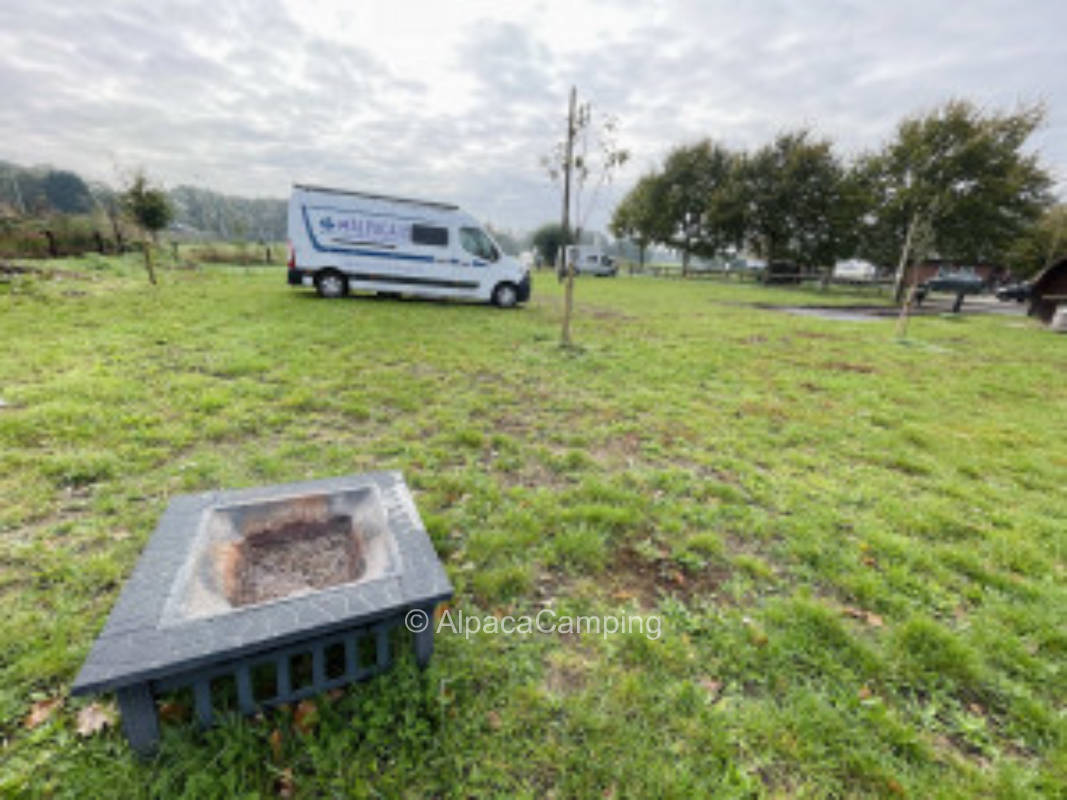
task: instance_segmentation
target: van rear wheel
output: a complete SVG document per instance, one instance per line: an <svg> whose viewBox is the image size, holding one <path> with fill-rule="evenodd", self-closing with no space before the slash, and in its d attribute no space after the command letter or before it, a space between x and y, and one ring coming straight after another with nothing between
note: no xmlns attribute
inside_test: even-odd
<svg viewBox="0 0 1067 800"><path fill-rule="evenodd" d="M492 302L497 306L501 308L512 308L518 303L518 289L514 284L506 282L497 285L493 291Z"/></svg>
<svg viewBox="0 0 1067 800"><path fill-rule="evenodd" d="M344 275L336 270L328 269L319 272L315 278L315 283L318 294L322 297L331 299L345 296L348 292L348 284Z"/></svg>

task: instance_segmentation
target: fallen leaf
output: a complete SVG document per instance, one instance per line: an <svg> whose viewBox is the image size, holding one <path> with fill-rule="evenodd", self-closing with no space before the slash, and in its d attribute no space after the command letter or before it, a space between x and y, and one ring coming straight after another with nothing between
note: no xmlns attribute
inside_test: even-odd
<svg viewBox="0 0 1067 800"><path fill-rule="evenodd" d="M114 725L115 717L115 712L113 707L94 702L81 709L77 716L76 727L77 733L82 736L89 736L98 733L110 725Z"/></svg>
<svg viewBox="0 0 1067 800"><path fill-rule="evenodd" d="M867 556L862 559L862 563L867 566L872 567L877 566L877 560L873 557Z"/></svg>
<svg viewBox="0 0 1067 800"><path fill-rule="evenodd" d="M866 685L859 689L858 696L862 701L871 697L873 693Z"/></svg>
<svg viewBox="0 0 1067 800"><path fill-rule="evenodd" d="M679 586L686 586L686 580L683 574L679 571L675 571L672 576L672 580Z"/></svg>
<svg viewBox="0 0 1067 800"><path fill-rule="evenodd" d="M972 702L968 704L968 708L973 714L980 715L985 715L985 710L983 706L976 702Z"/></svg>
<svg viewBox="0 0 1067 800"><path fill-rule="evenodd" d="M317 724L318 718L317 707L313 700L308 699L300 701L296 706L293 717L293 727L301 733L307 734Z"/></svg>
<svg viewBox="0 0 1067 800"><path fill-rule="evenodd" d="M48 699L35 702L31 707L31 709L24 721L24 727L28 729L34 729L46 721L63 702L63 697L55 697Z"/></svg>
<svg viewBox="0 0 1067 800"><path fill-rule="evenodd" d="M303 734L309 733L319 721L319 709L314 700L301 700L292 714L292 726Z"/></svg>
<svg viewBox="0 0 1067 800"><path fill-rule="evenodd" d="M628 601L634 599L635 596L633 592L624 590L620 590L613 593L612 597L617 601L622 602Z"/></svg>
<svg viewBox="0 0 1067 800"><path fill-rule="evenodd" d="M268 740L273 758L276 761L280 761L282 754L282 737L280 729L275 728L268 738Z"/></svg>
<svg viewBox="0 0 1067 800"><path fill-rule="evenodd" d="M494 710L492 710L487 713L487 720L490 727L494 730L498 730L501 728L502 724L499 714Z"/></svg>
<svg viewBox="0 0 1067 800"><path fill-rule="evenodd" d="M843 614L852 618L864 621L869 625L873 627L884 627L884 620L880 615L852 606L844 606L841 610Z"/></svg>
<svg viewBox="0 0 1067 800"><path fill-rule="evenodd" d="M899 796L905 796L905 791L901 784L893 778L889 778L887 781L887 787L890 792Z"/></svg>
<svg viewBox="0 0 1067 800"><path fill-rule="evenodd" d="M294 788L292 772L292 768L288 767L283 770L276 783L276 789L278 797L287 798L293 797Z"/></svg>

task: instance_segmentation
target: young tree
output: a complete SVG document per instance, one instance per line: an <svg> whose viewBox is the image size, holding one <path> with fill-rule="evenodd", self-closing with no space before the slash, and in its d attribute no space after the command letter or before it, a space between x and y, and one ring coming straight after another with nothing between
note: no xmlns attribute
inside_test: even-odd
<svg viewBox="0 0 1067 800"><path fill-rule="evenodd" d="M152 187L142 171L136 171L122 195L122 204L125 211L139 227L150 235L151 241L146 238L144 242L145 267L152 285L157 283L151 256L151 248L158 238L158 231L166 227L173 215L173 210L165 193L161 189Z"/></svg>
<svg viewBox="0 0 1067 800"><path fill-rule="evenodd" d="M927 228L933 249L960 259L990 260L999 257L1049 202L1050 178L1035 156L1022 153L1022 146L1045 118L1041 106L1024 107L1013 113L985 113L966 101L952 101L927 114L908 117L899 124L894 139L877 155L867 159L866 168L878 201L874 213L882 233L893 238L898 255L894 297L898 303L903 299L905 274L917 232Z"/></svg>
<svg viewBox="0 0 1067 800"><path fill-rule="evenodd" d="M590 103L576 106L576 89L572 87L570 95L566 137L556 148L553 155L543 160L553 180L562 176L564 185L562 222L563 242L581 241L581 231L588 214L595 206L601 187L610 180L613 172L628 160L630 153L616 145L615 134L616 123L612 117L606 117L599 132L596 152L590 152L589 135L592 125L592 108ZM572 260L565 259L565 296L561 335L561 347L573 347L570 330L573 302L575 267ZM572 176L574 180L574 216L577 220L575 235L571 236L571 204ZM591 194L586 198L584 194L591 181L593 186ZM584 213L582 207L582 200L587 200Z"/></svg>

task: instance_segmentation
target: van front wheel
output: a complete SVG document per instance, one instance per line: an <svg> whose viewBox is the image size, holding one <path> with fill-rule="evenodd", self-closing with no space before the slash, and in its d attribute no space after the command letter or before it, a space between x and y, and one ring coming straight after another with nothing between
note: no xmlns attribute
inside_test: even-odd
<svg viewBox="0 0 1067 800"><path fill-rule="evenodd" d="M493 291L492 300L493 304L501 308L512 308L518 303L518 292L517 288L514 284L505 282L497 285Z"/></svg>
<svg viewBox="0 0 1067 800"><path fill-rule="evenodd" d="M344 297L348 292L348 285L345 276L336 270L328 269L318 273L315 278L315 285L318 293L321 297L330 299Z"/></svg>

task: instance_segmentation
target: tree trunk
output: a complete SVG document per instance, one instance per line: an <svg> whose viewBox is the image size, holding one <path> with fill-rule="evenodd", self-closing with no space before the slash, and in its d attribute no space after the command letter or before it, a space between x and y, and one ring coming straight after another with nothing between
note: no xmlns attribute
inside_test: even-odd
<svg viewBox="0 0 1067 800"><path fill-rule="evenodd" d="M116 244L116 250L119 255L122 255L125 251L125 247L124 242L118 222L118 215L109 211L108 216L112 226Z"/></svg>
<svg viewBox="0 0 1067 800"><path fill-rule="evenodd" d="M565 259L565 265L566 273L564 314L561 339L561 344L565 347L570 347L573 345L570 328L573 306L574 272L574 261Z"/></svg>
<svg viewBox="0 0 1067 800"><path fill-rule="evenodd" d="M690 255L689 250L691 241L688 235L684 238L684 244L682 266L682 277L684 278L688 277L689 267L689 261Z"/></svg>
<svg viewBox="0 0 1067 800"><path fill-rule="evenodd" d="M150 242L146 239L144 242L144 253L145 265L151 284L156 285L157 281L152 261L151 252L152 248Z"/></svg>
<svg viewBox="0 0 1067 800"><path fill-rule="evenodd" d="M566 273L565 302L561 333L561 346L570 348L572 344L570 327L573 304L573 285L574 279L573 266L567 257L567 245L570 239L569 233L570 229L569 210L574 137L575 131L576 89L572 86L569 99L564 171L564 191L562 217L563 241L561 245L563 254L561 263Z"/></svg>
<svg viewBox="0 0 1067 800"><path fill-rule="evenodd" d="M904 295L905 281L905 274L916 228L918 224L919 213L916 211L912 215L907 228L905 240L900 257L895 277L894 288L894 304L901 304Z"/></svg>

